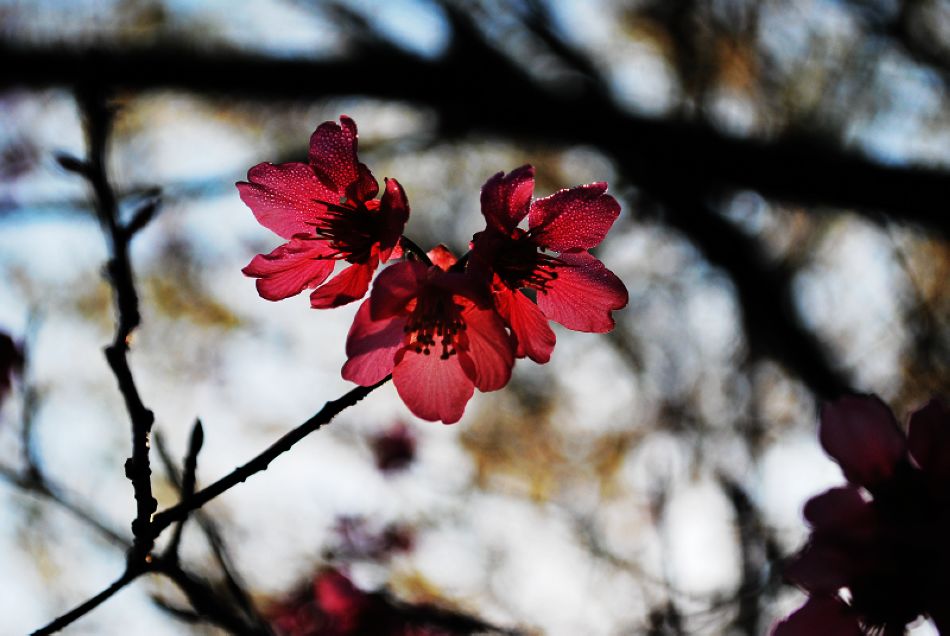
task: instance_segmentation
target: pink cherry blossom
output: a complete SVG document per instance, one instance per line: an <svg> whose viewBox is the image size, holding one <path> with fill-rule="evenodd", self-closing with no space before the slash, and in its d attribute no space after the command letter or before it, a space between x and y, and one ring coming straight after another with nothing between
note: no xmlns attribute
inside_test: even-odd
<svg viewBox="0 0 950 636"><path fill-rule="evenodd" d="M623 282L587 251L601 242L619 214L620 206L606 191L608 184L600 182L563 190L532 202L535 169L527 164L507 174L499 173L490 178L482 188L481 205L488 227L473 237L470 270L491 282L495 305L516 338L518 357L526 356L539 363L548 362L556 337L547 322L549 318L573 330L602 333L615 327L611 312L623 308L628 303L628 294ZM536 304L521 291L529 290L536 295ZM526 216L528 220L528 230L517 227Z"/></svg>
<svg viewBox="0 0 950 636"><path fill-rule="evenodd" d="M432 266L415 261L400 262L389 267L378 276L370 296L358 310L346 342L347 362L343 368L343 378L365 386L375 384L391 373L397 392L412 412L420 418L449 424L459 420L475 390L492 391L502 388L509 380L514 360L514 348L504 323L471 276L451 269L456 259L442 246L429 253Z"/></svg>
<svg viewBox="0 0 950 636"><path fill-rule="evenodd" d="M357 159L357 126L348 116L341 116L340 123L325 122L316 129L310 140L309 163L259 164L248 171L248 181L237 184L241 197L261 224L288 241L267 254L257 255L242 271L257 280L258 293L267 300L281 300L312 287L311 304L315 309L336 307L362 298L379 263L399 254L398 242L409 215L409 206L402 188L395 179L386 179L383 197L377 201L378 184L368 168ZM337 260L350 264L328 281Z"/></svg>
<svg viewBox="0 0 950 636"><path fill-rule="evenodd" d="M807 604L773 628L773 636L904 634L905 626L922 616L932 619L942 634L950 634L950 541L950 465L950 407L936 399L911 415L906 437L888 407L875 396L847 396L824 406L821 413L820 438L824 449L838 462L849 484L834 488L808 501L803 513L812 530L806 546L786 565L785 576L810 594Z"/></svg>

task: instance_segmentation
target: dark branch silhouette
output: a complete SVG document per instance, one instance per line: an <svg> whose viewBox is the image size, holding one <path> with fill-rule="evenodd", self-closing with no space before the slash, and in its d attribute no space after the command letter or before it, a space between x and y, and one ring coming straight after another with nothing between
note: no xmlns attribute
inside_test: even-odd
<svg viewBox="0 0 950 636"><path fill-rule="evenodd" d="M368 387L358 386L339 398L328 402L321 410L302 424L286 434L259 455L207 487L198 491L178 504L156 514L153 520L153 526L156 532L160 532L174 522L184 519L191 511L201 507L209 501L257 473L266 469L273 460L291 448L298 442L331 421L337 414L360 401L377 388L388 382L392 376L388 376L376 384Z"/></svg>
<svg viewBox="0 0 950 636"><path fill-rule="evenodd" d="M123 90L177 89L208 96L236 96L255 100L310 99L348 94L406 101L435 109L441 134L448 138L480 133L528 142L594 145L619 160L627 179L649 190L665 190L674 185L722 186L753 189L767 196L801 204L854 208L876 220L879 212L950 235L950 221L932 202L944 199L950 189L950 174L943 170L885 166L821 140L789 137L770 141L734 138L707 125L634 116L593 93L555 93L538 84L518 65L490 46L461 16L454 21L455 39L446 56L431 61L412 56L394 47L335 60L279 60L236 52L199 52L175 45L119 51L103 47L65 49L0 46L0 54L7 62L0 71L0 87L43 88L56 85L69 86L91 80ZM504 95L505 99L484 99L485 95ZM319 82L304 79L321 77Z"/></svg>

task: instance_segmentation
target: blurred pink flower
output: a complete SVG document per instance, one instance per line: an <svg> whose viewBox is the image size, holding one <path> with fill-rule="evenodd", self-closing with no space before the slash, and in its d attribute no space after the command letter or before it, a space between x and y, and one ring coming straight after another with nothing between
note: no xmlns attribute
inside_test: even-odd
<svg viewBox="0 0 950 636"><path fill-rule="evenodd" d="M906 437L888 407L875 396L847 396L822 408L819 435L823 448L838 462L850 484L832 489L808 501L803 514L813 530L806 545L789 563L784 574L811 596L804 606L774 627L773 636L802 636L814 634L903 634L907 624L922 616L930 617L942 634L950 634L950 521L950 407L936 398L910 416Z"/></svg>
<svg viewBox="0 0 950 636"><path fill-rule="evenodd" d="M459 631L438 627L432 623L441 616L439 611L427 606L416 606L397 603L384 594L363 591L354 585L347 576L337 569L323 569L315 578L309 591L297 595L293 600L275 607L270 613L270 623L280 636L451 636L456 633L472 633L471 629Z"/></svg>
<svg viewBox="0 0 950 636"><path fill-rule="evenodd" d="M4 401L12 386L13 376L21 372L24 364L24 356L22 348L6 333L0 331L0 405Z"/></svg>
<svg viewBox="0 0 950 636"><path fill-rule="evenodd" d="M416 446L416 439L411 429L403 422L397 422L384 431L372 437L370 441L378 470L385 472L399 471L409 466L415 458Z"/></svg>
<svg viewBox="0 0 950 636"><path fill-rule="evenodd" d="M390 523L381 528L363 516L343 516L337 519L334 529L339 541L338 545L328 550L327 554L334 559L350 560L357 559L383 561L398 553L405 553L412 549L414 542L414 534L412 528L406 525L395 523Z"/></svg>

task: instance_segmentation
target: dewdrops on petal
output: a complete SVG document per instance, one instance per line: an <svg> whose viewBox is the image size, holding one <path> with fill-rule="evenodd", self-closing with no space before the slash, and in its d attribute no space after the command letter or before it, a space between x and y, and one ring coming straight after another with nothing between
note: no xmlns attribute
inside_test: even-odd
<svg viewBox="0 0 950 636"><path fill-rule="evenodd" d="M341 115L340 124L324 121L311 136L309 163L259 164L248 171L248 181L236 184L243 199L260 223L288 241L268 254L256 256L242 272L257 279L258 293L267 300L279 300L295 295L308 288L316 288L310 299L313 308L332 308L363 298L379 263L399 255L398 242L409 215L409 206L401 186L394 179L387 179L382 199L377 200L379 185L367 167L358 161L356 124L349 118ZM348 267L327 283L337 261L348 262Z"/></svg>

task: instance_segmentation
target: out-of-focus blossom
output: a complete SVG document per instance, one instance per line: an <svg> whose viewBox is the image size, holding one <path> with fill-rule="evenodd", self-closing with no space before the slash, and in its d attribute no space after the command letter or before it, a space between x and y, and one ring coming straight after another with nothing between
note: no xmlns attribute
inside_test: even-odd
<svg viewBox="0 0 950 636"><path fill-rule="evenodd" d="M6 333L0 331L0 404L1 406L12 386L13 377L22 371L24 360L24 355L20 346Z"/></svg>
<svg viewBox="0 0 950 636"><path fill-rule="evenodd" d="M587 251L602 241L620 212L620 205L606 191L608 184L601 182L566 189L533 201L534 167L526 165L507 174L499 173L490 178L482 188L481 205L488 227L473 237L470 267L491 281L495 303L517 340L517 355L542 363L549 361L556 337L547 322L550 318L572 330L603 333L615 327L611 312L623 308L628 303L628 293L622 281ZM536 305L520 290L530 290L536 294ZM528 231L517 226L527 215Z"/></svg>
<svg viewBox="0 0 950 636"><path fill-rule="evenodd" d="M449 636L472 633L473 629L455 630L439 625L449 615L425 606L411 606L397 603L384 594L367 592L359 589L340 571L326 568L315 577L311 589L295 595L294 599L274 607L269 613L271 626L282 636ZM473 623L470 619L463 617L459 624Z"/></svg>
<svg viewBox="0 0 950 636"><path fill-rule="evenodd" d="M410 410L418 417L432 421L440 420L447 424L458 422L475 388L487 392L502 388L509 381L514 359L512 341L501 318L471 276L451 270L456 260L446 248L439 246L429 253L432 266L416 261L404 261L388 267L377 278L370 296L358 310L346 342L347 361L342 370L343 378L365 386L376 384L391 373L398 393Z"/></svg>
<svg viewBox="0 0 950 636"><path fill-rule="evenodd" d="M348 116L341 116L340 123L324 122L314 132L310 141L309 163L259 164L248 171L248 181L237 184L241 197L261 224L288 241L269 253L256 256L242 272L257 279L257 290L267 300L279 300L295 295L308 288L316 288L310 297L313 308L332 308L363 298L378 263L399 254L398 242L409 215L409 206L402 188L396 180L387 178L382 198L377 201L378 184L369 169L357 159L357 126ZM350 265L327 282L337 260L346 261Z"/></svg>
<svg viewBox="0 0 950 636"><path fill-rule="evenodd" d="M849 484L834 488L808 501L803 514L813 530L806 545L786 567L786 577L810 594L804 606L774 627L773 636L903 634L907 625L922 615L932 619L942 634L950 634L950 450L950 406L936 398L910 416L906 437L888 407L875 396L849 396L823 406L819 434L823 448L839 463Z"/></svg>
<svg viewBox="0 0 950 636"><path fill-rule="evenodd" d="M338 519L334 529L339 543L328 551L333 558L345 560L362 560L383 561L398 553L405 553L412 549L414 542L413 531L409 526L396 523L387 524L382 528L374 527L366 517L352 516L345 516Z"/></svg>
<svg viewBox="0 0 950 636"><path fill-rule="evenodd" d="M397 422L384 431L373 436L370 441L377 467L384 472L392 472L404 469L410 465L415 458L416 446L416 439L410 428L403 422Z"/></svg>

